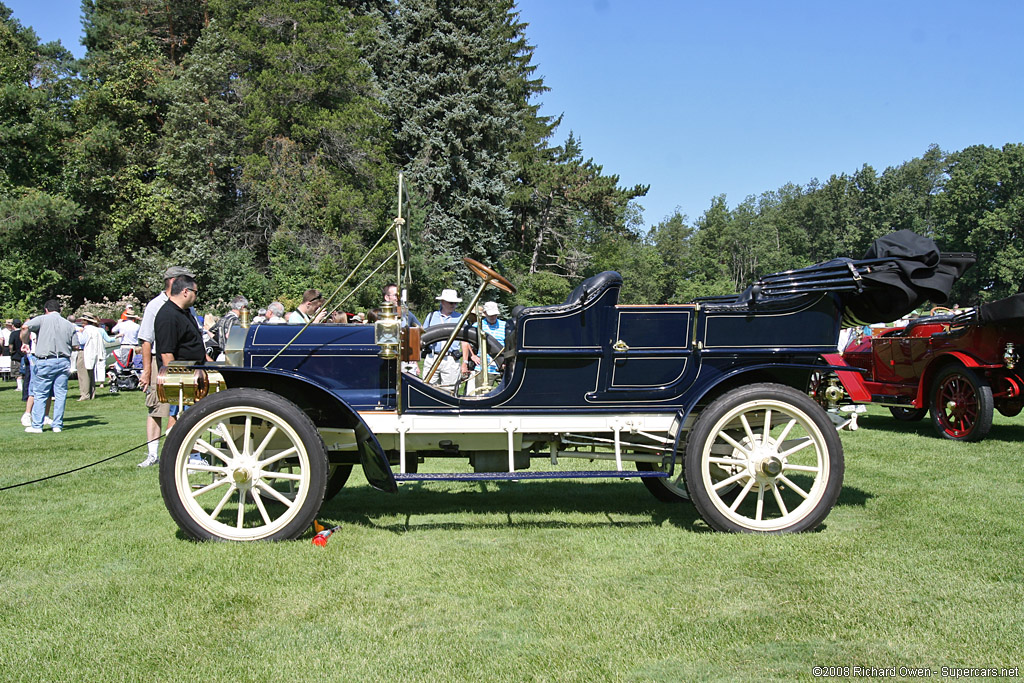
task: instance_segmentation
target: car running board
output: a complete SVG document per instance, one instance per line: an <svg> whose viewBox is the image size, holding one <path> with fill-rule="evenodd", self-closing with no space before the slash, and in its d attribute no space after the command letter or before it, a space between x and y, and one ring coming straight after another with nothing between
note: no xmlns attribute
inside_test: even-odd
<svg viewBox="0 0 1024 683"><path fill-rule="evenodd" d="M605 470L583 471L504 472L430 473L415 473L395 474L394 478L397 483L416 481L474 481L507 480L552 479L619 478L667 478L670 473L658 471L631 471Z"/></svg>

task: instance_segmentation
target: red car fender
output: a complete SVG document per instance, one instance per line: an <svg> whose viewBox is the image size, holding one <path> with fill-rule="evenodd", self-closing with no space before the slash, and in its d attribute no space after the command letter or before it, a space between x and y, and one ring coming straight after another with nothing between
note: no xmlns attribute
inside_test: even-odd
<svg viewBox="0 0 1024 683"><path fill-rule="evenodd" d="M847 371L837 370L836 373L840 381L847 393L854 402L861 403L869 403L871 400L871 394L864 382L862 374L858 371L854 370ZM833 354L822 354L822 358L831 366L840 366L851 367L845 361L839 353Z"/></svg>
<svg viewBox="0 0 1024 683"><path fill-rule="evenodd" d="M917 394L914 405L920 408L928 408L928 403L926 397L927 388L931 385L932 379L935 373L935 368L945 365L944 361L951 357L955 359L964 366L970 368L991 367L978 362L978 360L972 356L960 351L953 351L939 355L933 359L922 374L918 385Z"/></svg>

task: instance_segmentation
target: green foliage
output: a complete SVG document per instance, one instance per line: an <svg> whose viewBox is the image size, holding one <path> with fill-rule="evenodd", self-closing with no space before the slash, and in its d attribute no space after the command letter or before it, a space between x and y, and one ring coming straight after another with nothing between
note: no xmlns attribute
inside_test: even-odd
<svg viewBox="0 0 1024 683"><path fill-rule="evenodd" d="M406 172L411 302L420 312L430 309L440 288L455 287L466 297L479 283L461 262L468 255L495 267L522 288L518 296L493 295L504 304L556 302L582 279L606 269L624 274L623 302L664 303L739 291L760 275L844 256L860 256L874 238L903 227L934 238L946 251L975 251L980 261L955 288L953 298L966 305L1014 294L1024 278L1022 144L970 148L948 154L933 145L920 157L879 173L871 165L748 197L731 207L721 195L693 222L677 213L642 235L638 203L648 186L620 187L619 178L585 155L582 143L570 130L560 145L552 141L561 119L539 116L539 97L546 91L513 0L84 0L85 54L79 63L58 43L43 44L0 3L0 307L12 310L51 294L67 295L72 303L133 294L144 300L160 289L159 273L172 262L194 269L209 303L243 294L255 301L294 300L310 285L331 292L395 216L395 169ZM369 308L379 303L379 285L395 276L385 268L345 308Z"/></svg>
<svg viewBox="0 0 1024 683"><path fill-rule="evenodd" d="M538 306L559 303L565 300L573 288L571 283L566 279L558 274L547 271L539 271L534 273L528 273L517 278L517 292L515 298L516 304L527 306Z"/></svg>
<svg viewBox="0 0 1024 683"><path fill-rule="evenodd" d="M508 0L402 0L385 16L376 66L394 132L394 156L426 209L418 246L430 252L428 260L437 264L428 271L440 272L466 254L495 264L507 249L506 239L513 222L507 202L517 170L511 155L525 135L525 122L535 109L528 103L537 86L529 80L531 48L525 44L517 17ZM468 277L460 275L458 284L469 287Z"/></svg>
<svg viewBox="0 0 1024 683"><path fill-rule="evenodd" d="M1000 149L975 146L950 155L943 191L936 199L937 229L939 238L947 249L973 251L978 255L978 262L961 280L954 291L960 303L966 302L974 303L994 300L1020 291L1024 277L1024 251L1020 245L1024 234L1024 144L1009 144Z"/></svg>

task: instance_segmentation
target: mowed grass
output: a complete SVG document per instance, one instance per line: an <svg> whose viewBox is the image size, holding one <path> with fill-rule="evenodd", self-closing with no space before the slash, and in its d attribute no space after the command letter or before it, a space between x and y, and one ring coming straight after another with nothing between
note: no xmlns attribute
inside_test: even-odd
<svg viewBox="0 0 1024 683"><path fill-rule="evenodd" d="M324 506L319 519L343 526L323 549L310 544L311 533L297 542L248 544L196 543L184 539L163 506L155 469L138 470L141 450L62 478L0 492L0 677L4 680L308 680L519 681L811 679L813 666L1024 666L1024 489L1021 448L1024 419L998 416L990 438L979 445L938 440L927 423L903 425L873 407L856 432L843 432L847 472L843 495L820 531L787 537L711 533L689 505L660 504L638 481L413 484L390 496L369 489L358 470L342 494ZM65 433L25 434L17 421L23 405L10 382L0 384L4 446L0 451L0 487L74 468L143 442L142 395L135 392L69 405Z"/></svg>

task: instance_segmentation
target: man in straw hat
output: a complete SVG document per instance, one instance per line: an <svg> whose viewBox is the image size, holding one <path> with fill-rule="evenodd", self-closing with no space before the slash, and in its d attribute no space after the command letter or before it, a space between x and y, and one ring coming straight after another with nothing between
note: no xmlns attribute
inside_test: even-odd
<svg viewBox="0 0 1024 683"><path fill-rule="evenodd" d="M453 389L460 377L461 372L466 370L465 363L460 362L463 356L461 343L455 342L442 360L437 372L431 378L430 383L444 387ZM455 289L443 289L442 293L435 299L440 302L438 310L430 311L423 324L424 330L433 326L457 322L461 315L456 309L456 304L462 301ZM430 353L426 356L424 364L424 371L428 372L436 360L444 345L444 342L437 342L431 346Z"/></svg>

